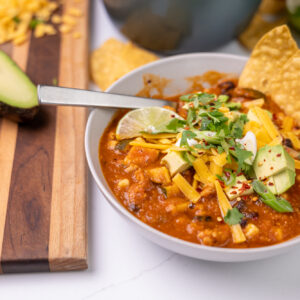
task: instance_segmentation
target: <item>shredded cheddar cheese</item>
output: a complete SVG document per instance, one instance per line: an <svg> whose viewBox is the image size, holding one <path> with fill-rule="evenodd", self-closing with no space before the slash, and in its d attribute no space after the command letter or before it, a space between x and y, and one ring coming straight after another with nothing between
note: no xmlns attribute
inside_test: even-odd
<svg viewBox="0 0 300 300"><path fill-rule="evenodd" d="M40 38L46 35L53 35L58 33L52 24L62 24L63 26L61 32L68 33L76 26L77 22L76 18L81 17L82 13L77 7L70 8L68 12L62 16L54 13L62 4L48 0L0 0L0 44L8 42L13 42L14 45L20 45L28 39L30 30L33 30L34 35L36 38ZM80 36L74 34L76 39ZM66 30L67 24L70 27Z"/></svg>

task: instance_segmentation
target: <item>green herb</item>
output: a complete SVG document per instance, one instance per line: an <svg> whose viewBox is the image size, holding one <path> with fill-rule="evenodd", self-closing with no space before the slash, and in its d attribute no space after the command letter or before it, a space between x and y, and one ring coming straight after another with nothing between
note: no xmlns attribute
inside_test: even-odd
<svg viewBox="0 0 300 300"><path fill-rule="evenodd" d="M242 169L243 170L247 169L247 164L244 163L245 161L246 160L252 156L254 154L250 151L249 151L239 148L239 145L236 145L235 150L230 150L230 152L236 159L238 164L238 168L237 172L239 173Z"/></svg>
<svg viewBox="0 0 300 300"><path fill-rule="evenodd" d="M222 103L226 103L229 99L229 96L227 95L220 95L217 100L218 101Z"/></svg>
<svg viewBox="0 0 300 300"><path fill-rule="evenodd" d="M165 198L167 198L167 190L163 187L158 185L157 187L160 193L164 195Z"/></svg>
<svg viewBox="0 0 300 300"><path fill-rule="evenodd" d="M184 120L179 119L175 118L173 119L169 122L170 123L166 125L166 129L169 131L176 132L178 131L178 129L182 128L186 125L186 121Z"/></svg>
<svg viewBox="0 0 300 300"><path fill-rule="evenodd" d="M228 118L224 116L224 114L223 113L216 110L216 111L207 112L207 111L200 114L201 117L206 117L210 118L213 122L215 124L228 121Z"/></svg>
<svg viewBox="0 0 300 300"><path fill-rule="evenodd" d="M207 149L216 148L216 146L212 144L206 144L208 145L202 144L196 144L194 147L201 150L202 149Z"/></svg>
<svg viewBox="0 0 300 300"><path fill-rule="evenodd" d="M184 95L179 98L181 100L179 101L189 102L190 101L190 97L194 94L186 94L188 95Z"/></svg>
<svg viewBox="0 0 300 300"><path fill-rule="evenodd" d="M180 146L185 146L189 148L188 139L192 139L197 136L196 135L194 132L187 130L186 130L182 132L181 140L180 142Z"/></svg>
<svg viewBox="0 0 300 300"><path fill-rule="evenodd" d="M239 110L241 107L241 103L237 102L228 102L230 103L226 103L226 107L230 109L231 110Z"/></svg>
<svg viewBox="0 0 300 300"><path fill-rule="evenodd" d="M31 29L35 29L38 24L43 23L43 21L38 19L32 19L29 24L29 26Z"/></svg>
<svg viewBox="0 0 300 300"><path fill-rule="evenodd" d="M125 150L126 146L128 145L131 140L129 139L125 139L120 141L116 144L115 148L116 150L120 150L121 151Z"/></svg>
<svg viewBox="0 0 300 300"><path fill-rule="evenodd" d="M188 152L186 151L185 150L182 154L182 158L191 166L193 165L193 163L196 159L195 157Z"/></svg>
<svg viewBox="0 0 300 300"><path fill-rule="evenodd" d="M196 94L199 101L200 102L204 105L206 105L213 101L214 99L215 101L216 96L214 94L202 93L198 93Z"/></svg>
<svg viewBox="0 0 300 300"><path fill-rule="evenodd" d="M253 188L257 194L261 196L261 200L267 205L271 207L273 209L278 212L293 212L293 209L290 203L285 199L281 197L276 197L268 188L268 187L258 180L254 180L252 184Z"/></svg>
<svg viewBox="0 0 300 300"><path fill-rule="evenodd" d="M244 114L241 114L238 119L230 124L231 137L232 136L234 138L242 138L243 134L243 131L245 123L248 121L247 118L248 117Z"/></svg>
<svg viewBox="0 0 300 300"><path fill-rule="evenodd" d="M229 225L233 225L240 224L241 221L244 216L237 208L233 208L228 210L226 216L224 217L224 221Z"/></svg>
<svg viewBox="0 0 300 300"><path fill-rule="evenodd" d="M21 22L20 18L18 16L14 16L16 17L13 17L13 21L18 24Z"/></svg>
<svg viewBox="0 0 300 300"><path fill-rule="evenodd" d="M235 184L236 183L236 179L237 175L233 171L229 169L225 169L222 176L219 175L218 178L222 181L223 181L226 186L231 186Z"/></svg>
<svg viewBox="0 0 300 300"><path fill-rule="evenodd" d="M187 122L190 126L192 124L196 117L196 113L195 109L189 109L188 112L187 118Z"/></svg>

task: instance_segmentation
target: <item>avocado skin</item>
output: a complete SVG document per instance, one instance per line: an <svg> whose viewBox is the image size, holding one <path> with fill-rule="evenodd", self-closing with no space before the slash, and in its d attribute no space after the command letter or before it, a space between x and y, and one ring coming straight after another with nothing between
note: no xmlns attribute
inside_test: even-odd
<svg viewBox="0 0 300 300"><path fill-rule="evenodd" d="M35 106L30 108L20 108L12 106L11 106L0 101L0 117L4 117L11 120L15 122L24 123L25 123L32 120L37 114L39 110L39 106Z"/></svg>

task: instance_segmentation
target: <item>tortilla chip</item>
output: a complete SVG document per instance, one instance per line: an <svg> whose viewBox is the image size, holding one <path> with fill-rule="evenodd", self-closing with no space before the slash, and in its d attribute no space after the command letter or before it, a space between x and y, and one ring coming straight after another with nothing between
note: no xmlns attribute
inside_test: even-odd
<svg viewBox="0 0 300 300"><path fill-rule="evenodd" d="M292 116L300 126L300 101L299 97L300 93L300 49L284 64L279 72L278 76L273 80L270 86L270 91L272 98L280 107L286 114Z"/></svg>
<svg viewBox="0 0 300 300"><path fill-rule="evenodd" d="M286 23L286 19L285 17L281 17L271 22L267 20L266 21L262 15L263 14L257 13L253 18L247 28L240 34L239 39L240 41L243 45L244 46L250 50L254 48L257 43L263 36L265 34L272 29L285 23Z"/></svg>
<svg viewBox="0 0 300 300"><path fill-rule="evenodd" d="M100 48L96 50L92 53L90 62L92 78L95 82L102 90L106 90L108 87L122 76L140 66L153 61L158 57L149 52L139 48L131 43L124 43L112 38L102 44Z"/></svg>
<svg viewBox="0 0 300 300"><path fill-rule="evenodd" d="M239 86L256 89L264 93L269 93L270 82L288 60L297 50L297 45L291 35L288 26L284 25L275 28L262 37L255 47L239 79Z"/></svg>

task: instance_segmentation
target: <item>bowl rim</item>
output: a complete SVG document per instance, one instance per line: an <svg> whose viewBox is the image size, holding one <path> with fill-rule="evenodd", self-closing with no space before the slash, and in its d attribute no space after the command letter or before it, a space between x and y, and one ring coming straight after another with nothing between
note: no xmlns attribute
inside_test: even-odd
<svg viewBox="0 0 300 300"><path fill-rule="evenodd" d="M204 250L218 254L222 253L231 254L248 254L263 253L271 251L276 251L285 248L289 248L300 243L300 235L277 244L253 248L226 248L203 245L191 242L169 235L158 230L143 222L128 211L113 194L110 189L105 187L100 180L96 170L94 167L90 153L89 142L93 119L99 108L94 108L89 115L85 132L85 149L87 162L93 177L98 187L110 204L125 217L129 219L133 223L154 235L173 243L178 244L181 246L200 250ZM187 58L195 57L217 57L219 58L240 60L246 62L248 58L245 56L222 53L215 53L204 52L198 53L182 54L160 59L142 66L130 72L119 79L105 91L108 92L115 88L118 84L135 74L145 70L149 67L155 66L166 63ZM103 129L105 129L108 125L107 123ZM100 169L102 173L101 166Z"/></svg>

